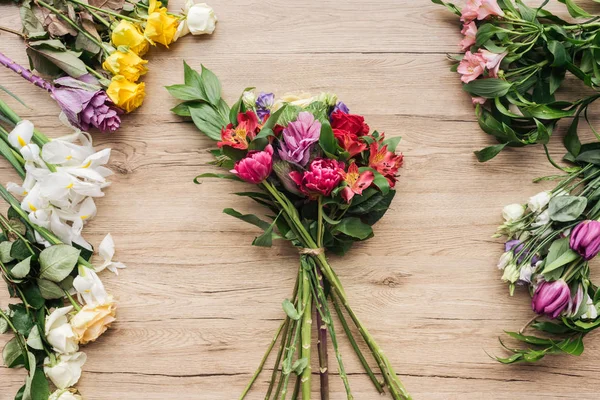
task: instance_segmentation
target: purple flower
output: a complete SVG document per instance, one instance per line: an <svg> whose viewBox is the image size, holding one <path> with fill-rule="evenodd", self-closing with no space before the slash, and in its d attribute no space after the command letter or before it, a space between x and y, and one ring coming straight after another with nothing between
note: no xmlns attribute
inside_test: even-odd
<svg viewBox="0 0 600 400"><path fill-rule="evenodd" d="M121 121L119 115L122 111L109 99L105 91L98 85L98 81L90 75L86 75L78 79L67 77L60 78L54 81L56 86L52 89L52 96L57 102L71 124L76 127L85 131L89 130L92 127L96 128L103 132L115 132L119 127Z"/></svg>
<svg viewBox="0 0 600 400"><path fill-rule="evenodd" d="M545 315L553 319L557 318L568 306L571 300L570 291L568 284L563 279L551 282L542 281L536 289L532 299L532 307L534 312L541 315Z"/></svg>
<svg viewBox="0 0 600 400"><path fill-rule="evenodd" d="M308 163L310 156L311 146L320 139L321 123L315 119L311 113L307 112L301 112L298 116L297 120L289 123L287 127L283 130L281 143L279 151L280 158L284 160L304 167Z"/></svg>
<svg viewBox="0 0 600 400"><path fill-rule="evenodd" d="M335 106L332 112L333 113L339 111L340 111L345 114L349 114L349 108L341 101L339 101Z"/></svg>
<svg viewBox="0 0 600 400"><path fill-rule="evenodd" d="M267 93L261 92L257 98L256 103L256 112L259 118L263 121L270 115L270 111L274 103L274 93Z"/></svg>
<svg viewBox="0 0 600 400"><path fill-rule="evenodd" d="M518 263L522 263L525 258L530 254L528 250L523 251L524 245L520 240L511 240L505 243L505 252L512 251L515 255L519 255L518 259ZM531 261L531 265L535 265L539 259L538 255L534 255Z"/></svg>
<svg viewBox="0 0 600 400"><path fill-rule="evenodd" d="M600 222L593 220L587 220L578 224L571 232L570 244L570 248L586 260L589 260L595 257L600 251Z"/></svg>

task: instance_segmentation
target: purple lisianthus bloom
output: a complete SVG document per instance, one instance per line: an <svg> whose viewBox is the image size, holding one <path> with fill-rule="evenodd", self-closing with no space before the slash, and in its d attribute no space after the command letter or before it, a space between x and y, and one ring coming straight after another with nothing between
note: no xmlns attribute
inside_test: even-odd
<svg viewBox="0 0 600 400"><path fill-rule="evenodd" d="M332 112L333 113L339 111L345 114L349 114L349 108L341 101L339 101L335 106Z"/></svg>
<svg viewBox="0 0 600 400"><path fill-rule="evenodd" d="M595 257L600 251L600 222L593 220L587 220L578 224L571 232L570 244L570 248L586 260L589 260Z"/></svg>
<svg viewBox="0 0 600 400"><path fill-rule="evenodd" d="M520 254L518 258L518 262L521 263L529 254L528 250L523 251L524 245L520 240L511 240L505 243L505 252L512 251L516 255ZM539 259L538 255L534 255L531 261L531 265L535 265Z"/></svg>
<svg viewBox="0 0 600 400"><path fill-rule="evenodd" d="M280 158L284 160L301 166L305 166L309 162L311 146L319 140L321 128L321 123L315 119L311 113L307 112L301 112L298 116L297 120L289 123L287 127L283 130L281 143L279 151Z"/></svg>
<svg viewBox="0 0 600 400"><path fill-rule="evenodd" d="M96 128L103 132L115 132L119 127L121 121L119 115L122 111L116 107L94 77L90 75L84 75L82 78L76 79L69 77L60 78L54 81L55 85L51 92L52 97L55 99L71 124L76 127L85 131L89 130L92 127Z"/></svg>
<svg viewBox="0 0 600 400"><path fill-rule="evenodd" d="M257 98L256 103L256 112L259 118L263 121L270 115L271 109L274 103L274 93L267 93L261 92Z"/></svg>

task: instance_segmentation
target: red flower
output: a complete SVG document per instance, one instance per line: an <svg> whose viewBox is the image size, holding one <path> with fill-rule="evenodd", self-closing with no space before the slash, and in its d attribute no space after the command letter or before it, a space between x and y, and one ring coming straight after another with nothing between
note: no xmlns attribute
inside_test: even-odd
<svg viewBox="0 0 600 400"><path fill-rule="evenodd" d="M359 140L358 136L345 130L335 128L333 131L334 135L338 141L339 145L347 152L348 152L351 158L358 154L367 149L367 145L363 142Z"/></svg>
<svg viewBox="0 0 600 400"><path fill-rule="evenodd" d="M372 183L374 179L374 175L372 171L366 171L361 174L357 165L353 162L349 167L347 173L342 169L338 171L343 180L347 183L347 186L342 189L341 194L342 198L348 203L350 203L355 194L362 195L363 190L369 187Z"/></svg>
<svg viewBox="0 0 600 400"><path fill-rule="evenodd" d="M246 113L239 113L237 119L238 123L237 127L234 128L232 124L228 124L227 127L223 128L221 134L222 141L218 142L217 144L220 149L223 146L229 146L237 149L246 150L250 141L255 137L258 132L260 127L258 119L255 113L251 111L247 111Z"/></svg>
<svg viewBox="0 0 600 400"><path fill-rule="evenodd" d="M343 169L344 164L335 160L318 158L311 162L308 170L303 173L295 171L290 172L289 176L303 193L311 198L317 197L318 195L329 196L335 187L336 188L342 179L338 169Z"/></svg>
<svg viewBox="0 0 600 400"><path fill-rule="evenodd" d="M272 172L272 161L273 149L271 145L267 145L264 151L257 151L249 152L247 156L235 164L234 169L229 172L235 174L244 181L256 184L262 183Z"/></svg>
<svg viewBox="0 0 600 400"><path fill-rule="evenodd" d="M350 133L358 136L362 136L368 134L370 130L369 126L364 122L364 117L359 115L351 114L346 114L341 111L337 111L332 113L330 117L332 129L338 129L346 131Z"/></svg>
<svg viewBox="0 0 600 400"><path fill-rule="evenodd" d="M387 144L380 148L378 142L373 142L370 147L369 166L377 171L386 177L391 187L394 187L396 180L396 176L398 169L403 165L403 154L397 155L393 152L387 151Z"/></svg>

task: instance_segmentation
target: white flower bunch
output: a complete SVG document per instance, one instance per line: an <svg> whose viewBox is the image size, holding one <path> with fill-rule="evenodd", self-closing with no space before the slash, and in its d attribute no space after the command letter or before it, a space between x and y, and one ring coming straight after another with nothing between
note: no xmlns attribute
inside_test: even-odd
<svg viewBox="0 0 600 400"><path fill-rule="evenodd" d="M96 152L92 146L92 141L89 135L78 130L70 135L50 141L41 148L32 141L34 126L30 121L22 120L10 133L8 138L12 146L19 149L25 163L26 176L22 185L10 182L6 188L14 195L22 199L21 206L29 215L31 222L51 231L65 244L76 244L90 250L92 246L82 237L83 226L96 215L95 198L104 196L103 189L111 184L105 179L113 173L104 166L109 160L111 149L106 149ZM49 246L38 234L38 242Z"/></svg>

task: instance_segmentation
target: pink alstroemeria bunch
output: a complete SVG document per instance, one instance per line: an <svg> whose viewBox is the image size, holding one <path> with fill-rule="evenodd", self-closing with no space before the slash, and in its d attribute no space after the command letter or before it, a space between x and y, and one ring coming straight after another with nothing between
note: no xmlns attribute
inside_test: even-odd
<svg viewBox="0 0 600 400"><path fill-rule="evenodd" d="M497 266L503 271L502 280L508 284L512 295L517 285L528 289L532 298L531 307L536 314L520 332L507 332L510 337L535 346L533 348L515 349L510 346L504 347L513 353L509 358L498 358L502 363L534 362L549 354L563 353L579 355L584 351L583 337L600 326L600 291L590 278L590 261L600 253L600 204L597 193L600 182L600 168L597 164L573 160L576 165L553 190L541 192L531 197L526 204L509 204L503 210L504 223L499 227L496 237L505 237L504 251ZM554 336L550 337L525 336L523 331L530 327ZM600 151L587 144L583 155L587 159Z"/></svg>
<svg viewBox="0 0 600 400"><path fill-rule="evenodd" d="M242 193L268 209L269 221L254 215L244 215L230 208L225 213L257 226L264 232L254 239L253 245L270 247L274 239L287 240L298 249L301 258L297 281L291 297L283 302L285 317L259 367L241 396L245 398L261 372L275 344L280 342L266 398L285 398L291 380L295 380L293 399L301 392L303 400L310 399L312 374L311 367L313 329L318 337L316 345L319 363L321 399L329 398L329 375L328 346L332 344L339 373L350 400L352 392L340 353L332 316L333 312L341 319L343 328L367 373L380 394L386 387L393 399L411 399L380 347L351 307L343 287L326 256L330 252L343 256L355 243L373 238L373 226L387 211L395 194L395 188L403 157L395 152L400 137L389 137L371 129L361 115L351 114L347 106L331 94L309 95L287 95L277 101L272 93L256 93L247 89L233 106L229 107L221 97L221 85L215 75L205 67L198 73L185 64L185 83L167 88L173 96L185 101L171 110L178 115L191 118L200 131L217 142L214 164L229 170L231 174L203 174L196 178L217 177L239 180L255 185L256 191ZM355 324L381 373L382 384L366 360L357 344L349 324ZM201 97L190 99L188 93L200 93Z"/></svg>
<svg viewBox="0 0 600 400"><path fill-rule="evenodd" d="M449 57L454 63L452 69L459 73L464 90L471 95L481 129L500 142L475 153L479 161L486 161L494 157L506 147L521 147L534 144L547 144L557 123L563 118L574 117L564 143L568 151L577 157L582 147L576 130L580 115L586 115L588 106L598 99L597 92L591 90L587 93L576 86L574 99L557 100L556 94L563 85L578 79L586 86L596 90L600 84L600 52L595 44L600 38L600 16L594 16L570 0L561 0L574 21L569 21L548 11L545 7L549 1L531 7L520 0L467 0L462 10L453 4L438 0L431 0L437 4L444 5L458 16L462 37L459 43L460 54ZM570 74L574 79L565 79Z"/></svg>

